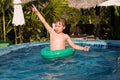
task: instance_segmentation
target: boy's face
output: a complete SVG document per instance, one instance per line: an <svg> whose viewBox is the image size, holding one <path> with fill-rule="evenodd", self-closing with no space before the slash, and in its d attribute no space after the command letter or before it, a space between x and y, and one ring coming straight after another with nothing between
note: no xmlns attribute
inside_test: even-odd
<svg viewBox="0 0 120 80"><path fill-rule="evenodd" d="M53 28L56 33L60 33L64 31L63 30L66 28L59 22L58 22L54 24L53 27Z"/></svg>

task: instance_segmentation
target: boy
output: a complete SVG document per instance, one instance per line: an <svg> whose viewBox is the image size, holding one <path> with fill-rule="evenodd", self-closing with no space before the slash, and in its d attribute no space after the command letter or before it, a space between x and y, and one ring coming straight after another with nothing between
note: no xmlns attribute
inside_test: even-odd
<svg viewBox="0 0 120 80"><path fill-rule="evenodd" d="M51 27L46 21L43 16L42 16L34 5L32 5L32 9L34 13L35 12L38 16L41 21L47 30L50 34L50 49L53 50L60 50L65 48L66 46L66 42L68 42L71 47L77 50L81 50L88 51L90 47L88 46L83 47L78 45L74 44L71 39L68 35L63 33L63 30L66 28L65 21L66 23L65 19L61 18L63 19L60 19L53 24L54 26Z"/></svg>

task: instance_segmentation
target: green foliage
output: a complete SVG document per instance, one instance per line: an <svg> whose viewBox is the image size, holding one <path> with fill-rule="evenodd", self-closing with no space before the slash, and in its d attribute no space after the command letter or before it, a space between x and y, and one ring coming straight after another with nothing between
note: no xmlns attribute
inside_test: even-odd
<svg viewBox="0 0 120 80"><path fill-rule="evenodd" d="M1 13L0 18L1 18L0 23L1 21L0 27L3 27L1 28L0 29L1 29L0 32L0 33L4 33L0 35L1 39L5 41L7 40L7 36L6 38L7 33L5 33L9 31L6 31L6 25L9 26L9 22L9 21L8 22L8 24L6 20L6 16L7 17L9 16L7 15L6 15L6 11L7 13L10 8L13 0L0 0L0 15ZM7 20L10 20L11 19L7 19Z"/></svg>
<svg viewBox="0 0 120 80"><path fill-rule="evenodd" d="M70 33L71 33L76 24L80 21L82 21L83 24L95 24L96 22L96 15L95 8L87 9L80 9L80 10L73 8L69 8L68 5L68 0L46 0L44 3L43 0L37 0L36 2L32 2L26 3L21 6L23 6L23 10L26 24L22 26L13 26L12 24L13 12L13 8L12 1L14 0L0 0L0 40L5 40L4 38L6 38L6 40L10 40L14 42L16 42L20 43L20 39L24 40L22 41L24 42L37 41L44 41L49 40L49 34L48 37L42 37L41 38L40 33L44 28L43 24L39 20L37 15L32 12L31 8L31 4L35 3L35 4L38 8L41 13L45 18L50 25L59 18L64 18L68 21L66 22L71 25L70 28ZM114 7L115 11L114 22L111 23L111 11L110 7L101 7L100 10L100 24L106 24L109 25L105 28L104 29L105 33L103 34L101 39L120 39L120 19L120 8L116 6ZM111 24L114 23L114 25ZM14 36L11 36L12 35Z"/></svg>
<svg viewBox="0 0 120 80"><path fill-rule="evenodd" d="M68 3L67 0L50 0L50 1L41 11L48 22L51 23L55 21L56 19L61 17L61 14L65 11L62 9L66 8Z"/></svg>
<svg viewBox="0 0 120 80"><path fill-rule="evenodd" d="M116 16L120 16L120 7L118 6L113 7L115 8L115 14Z"/></svg>
<svg viewBox="0 0 120 80"><path fill-rule="evenodd" d="M111 16L110 7L101 7L100 10L101 10L100 13L100 23L102 24L106 24L110 25L110 20Z"/></svg>

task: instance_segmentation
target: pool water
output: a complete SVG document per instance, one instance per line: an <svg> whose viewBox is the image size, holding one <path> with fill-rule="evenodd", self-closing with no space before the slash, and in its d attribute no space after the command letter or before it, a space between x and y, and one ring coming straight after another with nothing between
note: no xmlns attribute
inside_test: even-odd
<svg viewBox="0 0 120 80"><path fill-rule="evenodd" d="M40 50L45 47L49 45L47 43L46 45L42 45L34 46L23 48L9 52L9 54L7 54L0 56L0 80L120 80L120 76L119 78L120 72L120 63L119 59L120 53L120 48L109 47L109 48L91 47L90 51L86 52L84 51L80 51L76 50L75 54L72 56L63 58L51 59L45 59L40 56Z"/></svg>

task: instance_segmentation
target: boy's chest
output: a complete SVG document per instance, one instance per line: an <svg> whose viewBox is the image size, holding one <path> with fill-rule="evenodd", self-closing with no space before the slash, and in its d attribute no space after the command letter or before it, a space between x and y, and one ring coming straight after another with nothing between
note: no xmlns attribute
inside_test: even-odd
<svg viewBox="0 0 120 80"><path fill-rule="evenodd" d="M66 41L66 37L63 35L52 35L51 34L50 39L54 41L60 41L58 42L65 41Z"/></svg>

